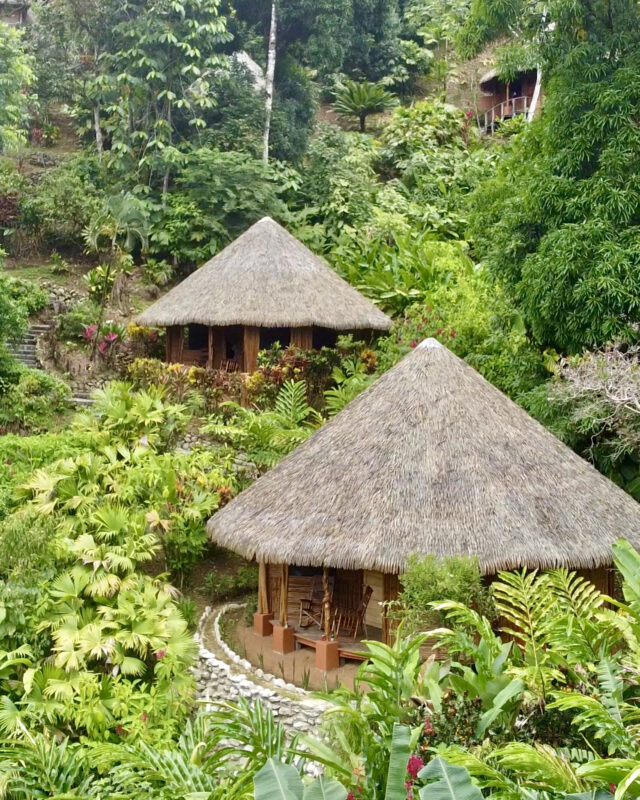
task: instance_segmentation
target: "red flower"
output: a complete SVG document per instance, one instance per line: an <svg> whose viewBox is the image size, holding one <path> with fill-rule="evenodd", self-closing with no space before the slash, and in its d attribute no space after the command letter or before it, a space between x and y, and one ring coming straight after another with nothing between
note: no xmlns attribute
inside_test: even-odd
<svg viewBox="0 0 640 800"><path fill-rule="evenodd" d="M118 338L118 334L114 332L108 332L105 336L105 340L110 343L115 342Z"/></svg>
<svg viewBox="0 0 640 800"><path fill-rule="evenodd" d="M115 727L115 733L119 736L121 737L123 735L124 731L123 727L120 725L119 725Z"/></svg>
<svg viewBox="0 0 640 800"><path fill-rule="evenodd" d="M101 354L105 354L107 347L107 342L103 341L99 343L98 348Z"/></svg>
<svg viewBox="0 0 640 800"><path fill-rule="evenodd" d="M413 800L414 796L413 789L413 785L411 781L406 781L405 783L405 787L408 800Z"/></svg>
<svg viewBox="0 0 640 800"><path fill-rule="evenodd" d="M457 334L456 330L454 328L451 332L451 338L456 338Z"/></svg>
<svg viewBox="0 0 640 800"><path fill-rule="evenodd" d="M417 326L417 330L421 331L423 327L422 324L418 324Z"/></svg>
<svg viewBox="0 0 640 800"><path fill-rule="evenodd" d="M166 653L166 649L161 649L157 651L155 655L157 660L161 660L165 657Z"/></svg>
<svg viewBox="0 0 640 800"><path fill-rule="evenodd" d="M436 331L436 335L440 335L442 333L442 329L440 328L439 327Z"/></svg>
<svg viewBox="0 0 640 800"><path fill-rule="evenodd" d="M147 715L146 713L142 713L141 716L141 721L145 723L146 723L147 719Z"/></svg>
<svg viewBox="0 0 640 800"><path fill-rule="evenodd" d="M433 735L434 731L434 729L429 717L427 716L424 721L424 731L425 735L429 736Z"/></svg>
<svg viewBox="0 0 640 800"><path fill-rule="evenodd" d="M83 337L90 340L94 338L97 333L97 326L93 324L85 328L83 333Z"/></svg>
<svg viewBox="0 0 640 800"><path fill-rule="evenodd" d="M413 754L409 759L407 766L407 772L414 781L417 777L419 772L424 766L424 761L419 757Z"/></svg>
<svg viewBox="0 0 640 800"><path fill-rule="evenodd" d="M415 348L416 347L418 343L416 339L410 341L409 345L411 348Z"/></svg>

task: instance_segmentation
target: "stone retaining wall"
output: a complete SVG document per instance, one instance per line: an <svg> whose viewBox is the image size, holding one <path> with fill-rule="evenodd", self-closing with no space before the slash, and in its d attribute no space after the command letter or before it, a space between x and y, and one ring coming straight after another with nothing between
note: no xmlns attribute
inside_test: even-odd
<svg viewBox="0 0 640 800"><path fill-rule="evenodd" d="M199 656L193 672L197 683L197 695L199 700L209 707L215 707L218 701L233 700L242 697L250 701L260 700L265 707L272 710L276 718L291 733L317 733L321 716L332 704L313 697L307 692L274 676L253 667L251 663L234 652L223 639L220 632L220 618L229 611L244 607L244 604L229 604L214 610L207 608L199 623L196 638L199 644ZM202 642L202 633L205 627L210 631L215 652L207 649Z"/></svg>

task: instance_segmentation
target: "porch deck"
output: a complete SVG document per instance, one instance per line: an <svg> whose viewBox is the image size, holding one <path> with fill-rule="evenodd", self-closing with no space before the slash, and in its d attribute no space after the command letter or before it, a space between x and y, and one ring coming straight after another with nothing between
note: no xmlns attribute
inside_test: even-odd
<svg viewBox="0 0 640 800"><path fill-rule="evenodd" d="M368 627L368 636L363 635L356 638L343 635L338 636L339 646L339 656L341 660L350 661L365 661L367 657L367 650L364 640L382 641L382 633L381 629ZM318 641L322 640L323 632L317 626L313 625L306 628L295 626L295 639L297 647L307 647L315 650Z"/></svg>

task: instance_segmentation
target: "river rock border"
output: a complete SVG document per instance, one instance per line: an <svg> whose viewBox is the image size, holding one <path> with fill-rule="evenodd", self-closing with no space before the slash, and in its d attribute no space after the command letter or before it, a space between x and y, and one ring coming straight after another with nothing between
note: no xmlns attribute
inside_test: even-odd
<svg viewBox="0 0 640 800"><path fill-rule="evenodd" d="M220 629L220 619L230 611L245 607L245 604L231 603L215 609L207 607L199 622L195 637L199 647L199 655L193 673L196 680L198 700L211 709L219 702L237 699L243 697L251 702L259 699L264 706L272 710L276 719L292 734L317 733L321 717L332 704L314 697L310 693L260 669L254 668L251 663L232 650L222 637ZM203 631L206 627L211 630L215 653L205 647L203 643Z"/></svg>

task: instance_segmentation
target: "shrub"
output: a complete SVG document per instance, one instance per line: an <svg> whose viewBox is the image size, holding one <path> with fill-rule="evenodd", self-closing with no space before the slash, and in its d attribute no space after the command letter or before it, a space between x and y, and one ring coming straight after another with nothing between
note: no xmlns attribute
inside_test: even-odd
<svg viewBox="0 0 640 800"><path fill-rule="evenodd" d="M444 600L456 601L472 607L480 613L490 618L495 618L495 612L489 589L484 584L476 559L457 557L440 560L431 555L424 557L413 556L409 559L406 571L400 577L401 588L396 609L401 617L406 619L405 626L410 630L422 630L443 625L446 619L438 613L429 609L429 603Z"/></svg>
<svg viewBox="0 0 640 800"><path fill-rule="evenodd" d="M238 373L232 374L200 367L177 364L166 364L156 359L136 358L129 368L128 376L134 386L139 389L151 387L162 387L169 399L174 402L183 402L195 394L201 399L207 412L217 411L221 403L231 400L237 402L241 399L244 377Z"/></svg>
<svg viewBox="0 0 640 800"><path fill-rule="evenodd" d="M60 315L57 319L57 338L63 340L77 341L80 342L86 340L85 331L91 326L96 324L100 315L99 305L91 300L87 299L73 306L70 310Z"/></svg>
<svg viewBox="0 0 640 800"><path fill-rule="evenodd" d="M64 411L67 407L66 402L70 394L69 387L59 379L38 370L22 369L18 381L0 396L0 426L6 426L34 432L45 431L52 425L54 415Z"/></svg>
<svg viewBox="0 0 640 800"><path fill-rule="evenodd" d="M297 381L304 380L307 386L307 395L310 403L315 407L322 407L324 391L331 385L333 369L340 364L340 356L336 349L324 347L320 350L305 351L293 346L284 349L277 345L259 353L257 370L248 378L246 383L248 399L260 408L268 408L272 407L280 389L285 382L291 380Z"/></svg>
<svg viewBox="0 0 640 800"><path fill-rule="evenodd" d="M256 567L252 565L240 567L235 574L220 574L214 570L208 574L205 580L205 587L212 600L218 601L236 597L243 594L257 590L258 584L258 571Z"/></svg>

